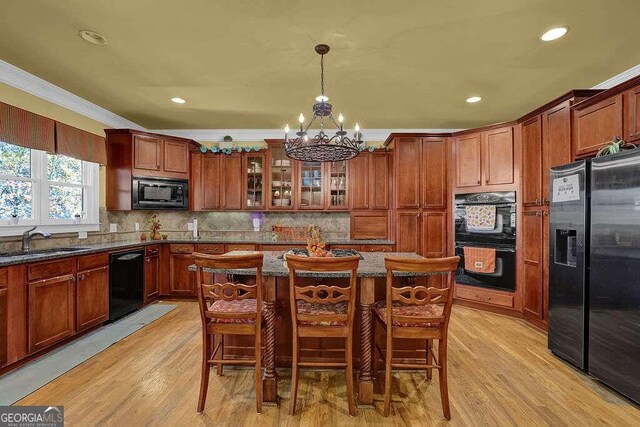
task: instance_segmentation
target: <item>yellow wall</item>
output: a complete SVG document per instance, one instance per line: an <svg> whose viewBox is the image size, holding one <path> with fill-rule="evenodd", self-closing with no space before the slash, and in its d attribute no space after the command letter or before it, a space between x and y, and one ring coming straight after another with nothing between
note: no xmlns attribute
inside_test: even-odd
<svg viewBox="0 0 640 427"><path fill-rule="evenodd" d="M84 116L53 103L15 88L4 83L0 83L0 101L32 112L98 135L104 136L104 129L110 127L102 123ZM105 167L100 167L99 202L101 207L105 207Z"/></svg>

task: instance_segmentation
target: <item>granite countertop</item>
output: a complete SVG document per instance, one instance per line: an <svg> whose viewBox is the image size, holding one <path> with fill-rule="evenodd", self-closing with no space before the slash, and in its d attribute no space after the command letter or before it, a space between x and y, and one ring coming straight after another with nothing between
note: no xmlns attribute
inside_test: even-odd
<svg viewBox="0 0 640 427"><path fill-rule="evenodd" d="M19 254L12 256L0 256L0 267L19 264L29 263L102 252L117 251L150 245L175 243L186 244L204 244L213 243L220 244L229 243L236 244L240 243L251 244L304 245L306 242L294 241L275 241L259 239L243 239L208 238L199 240L187 239L172 239L161 241L149 241L127 240L84 245L64 246L75 248L77 250L69 251L57 251L53 248L44 253L31 253ZM367 244L394 244L394 242L389 240L334 240L326 242L329 244L352 245Z"/></svg>
<svg viewBox="0 0 640 427"><path fill-rule="evenodd" d="M357 277L386 277L386 272L384 260L385 256L395 256L413 258L423 258L415 253L361 252L363 259L360 261L357 273ZM281 277L287 277L289 273L288 269L284 265L283 260L278 258L282 251L262 251L264 256L262 276ZM334 278L349 277L349 272L299 272L297 275L301 277ZM204 271L210 273L221 273L241 275L255 275L255 269L240 270L218 269L211 269L205 268ZM422 274L395 272L394 276L417 276ZM191 272L196 270L195 264L188 267ZM235 251L228 254L239 253L248 253L243 251Z"/></svg>

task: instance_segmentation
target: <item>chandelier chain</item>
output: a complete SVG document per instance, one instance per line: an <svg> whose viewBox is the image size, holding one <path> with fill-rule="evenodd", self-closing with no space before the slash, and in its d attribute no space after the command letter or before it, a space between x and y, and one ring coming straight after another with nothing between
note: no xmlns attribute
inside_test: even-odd
<svg viewBox="0 0 640 427"><path fill-rule="evenodd" d="M323 97L325 93L324 90L324 55L321 55L321 94Z"/></svg>

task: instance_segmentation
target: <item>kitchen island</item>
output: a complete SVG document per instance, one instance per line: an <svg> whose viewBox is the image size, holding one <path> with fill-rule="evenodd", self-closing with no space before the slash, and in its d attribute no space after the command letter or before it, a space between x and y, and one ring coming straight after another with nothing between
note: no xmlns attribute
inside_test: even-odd
<svg viewBox="0 0 640 427"><path fill-rule="evenodd" d="M264 401L277 402L277 381L276 366L286 367L291 365L292 340L291 318L289 304L289 273L281 257L284 252L262 251L264 258L262 275L264 292L266 332L263 341L265 346L264 357L265 372L263 381ZM414 253L396 253L372 252L361 254L362 258L357 272L358 282L357 294L359 302L356 306L356 318L354 332L354 353L359 355L354 361L359 367L359 376L358 395L360 404L373 404L372 362L373 358L373 320L372 306L375 301L384 299L386 271L384 260L385 256L394 256L420 258ZM339 338L309 338L301 340L302 348L302 357L308 360L331 362L342 360L344 356L344 340ZM225 338L224 355L232 357L250 356L253 352L253 338L242 336ZM346 284L349 276L348 272L326 273L308 272L298 274L299 280L308 284L319 283ZM414 343L398 347L395 357L414 361L425 359L425 346L416 347ZM206 273L234 275L236 281L242 281L241 276L255 276L255 270L204 269ZM441 276L416 278L416 274L405 274L397 280L413 283L419 280L429 281L430 285L440 287ZM231 252L229 254L239 254L244 252ZM195 266L190 266L191 271L195 271Z"/></svg>

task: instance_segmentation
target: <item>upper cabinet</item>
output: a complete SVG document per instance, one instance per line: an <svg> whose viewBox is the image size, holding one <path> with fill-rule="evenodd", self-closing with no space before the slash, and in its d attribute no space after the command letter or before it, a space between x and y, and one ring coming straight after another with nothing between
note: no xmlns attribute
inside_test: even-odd
<svg viewBox="0 0 640 427"><path fill-rule="evenodd" d="M372 151L374 152L365 151L361 153L356 157L348 161L348 192L351 210L385 210L389 208L390 153L384 150Z"/></svg>
<svg viewBox="0 0 640 427"><path fill-rule="evenodd" d="M454 141L454 151L457 188L468 188L499 185L514 185L514 156L515 152L513 126L506 126L499 128L491 129L481 132L476 132L457 136Z"/></svg>
<svg viewBox="0 0 640 427"><path fill-rule="evenodd" d="M298 209L307 210L322 210L325 206L325 193L327 189L325 184L326 170L323 162L300 162L299 167L299 175L296 180L298 188L299 199L297 205Z"/></svg>
<svg viewBox="0 0 640 427"><path fill-rule="evenodd" d="M474 133L459 136L455 138L455 154L456 176L456 185L458 188L463 187L474 187L482 185L481 158L481 133Z"/></svg>
<svg viewBox="0 0 640 427"><path fill-rule="evenodd" d="M190 210L197 211L214 211L220 209L221 192L220 183L220 165L222 156L211 153L196 153L192 155L191 169L190 204Z"/></svg>
<svg viewBox="0 0 640 427"><path fill-rule="evenodd" d="M541 171L542 165L542 151L543 147L542 140L542 115L538 115L526 120L521 124L522 130L522 143L523 157L522 174L523 180L522 201L525 206L537 206L541 204L542 175Z"/></svg>
<svg viewBox="0 0 640 427"><path fill-rule="evenodd" d="M328 190L326 193L328 198L325 202L329 210L345 210L349 208L349 202L347 165L347 161L329 162L328 165L328 172L327 176L328 180Z"/></svg>
<svg viewBox="0 0 640 427"><path fill-rule="evenodd" d="M588 101L589 105L578 104L573 111L573 130L572 134L574 153L575 158L590 156L594 154L605 144L613 139L613 137L623 137L623 94L618 94L592 104Z"/></svg>
<svg viewBox="0 0 640 427"><path fill-rule="evenodd" d="M268 189L266 197L266 203L269 210L292 210L294 207L294 194L297 189L293 185L294 181L294 177L297 170L297 162L287 157L285 150L281 141L268 142L268 146L270 162L268 170Z"/></svg>
<svg viewBox="0 0 640 427"><path fill-rule="evenodd" d="M486 131L483 134L485 144L483 148L485 157L484 176L484 181L485 185L514 184L514 148L513 129L510 125L509 127Z"/></svg>
<svg viewBox="0 0 640 427"><path fill-rule="evenodd" d="M223 155L221 158L220 170L221 169L220 181L221 203L222 210L241 210L243 203L243 179L242 156L239 152L228 155Z"/></svg>
<svg viewBox="0 0 640 427"><path fill-rule="evenodd" d="M441 209L446 209L447 181L446 177L447 165L447 157L446 138L442 137L393 137L394 179L394 208L399 209L418 209L422 208Z"/></svg>
<svg viewBox="0 0 640 427"><path fill-rule="evenodd" d="M640 85L638 85L626 92L624 102L627 113L625 118L627 125L627 132L624 139L629 142L640 140Z"/></svg>
<svg viewBox="0 0 640 427"><path fill-rule="evenodd" d="M179 179L189 180L190 174L190 157L192 149L197 148L198 144L191 140L127 129L105 129L107 146L106 189L106 207L110 210L130 210L132 206L132 178L137 176Z"/></svg>
<svg viewBox="0 0 640 427"><path fill-rule="evenodd" d="M243 194L244 192L243 205L244 209L265 209L265 175L267 160L267 154L263 152L251 152L243 155L243 172L244 176L243 185Z"/></svg>

